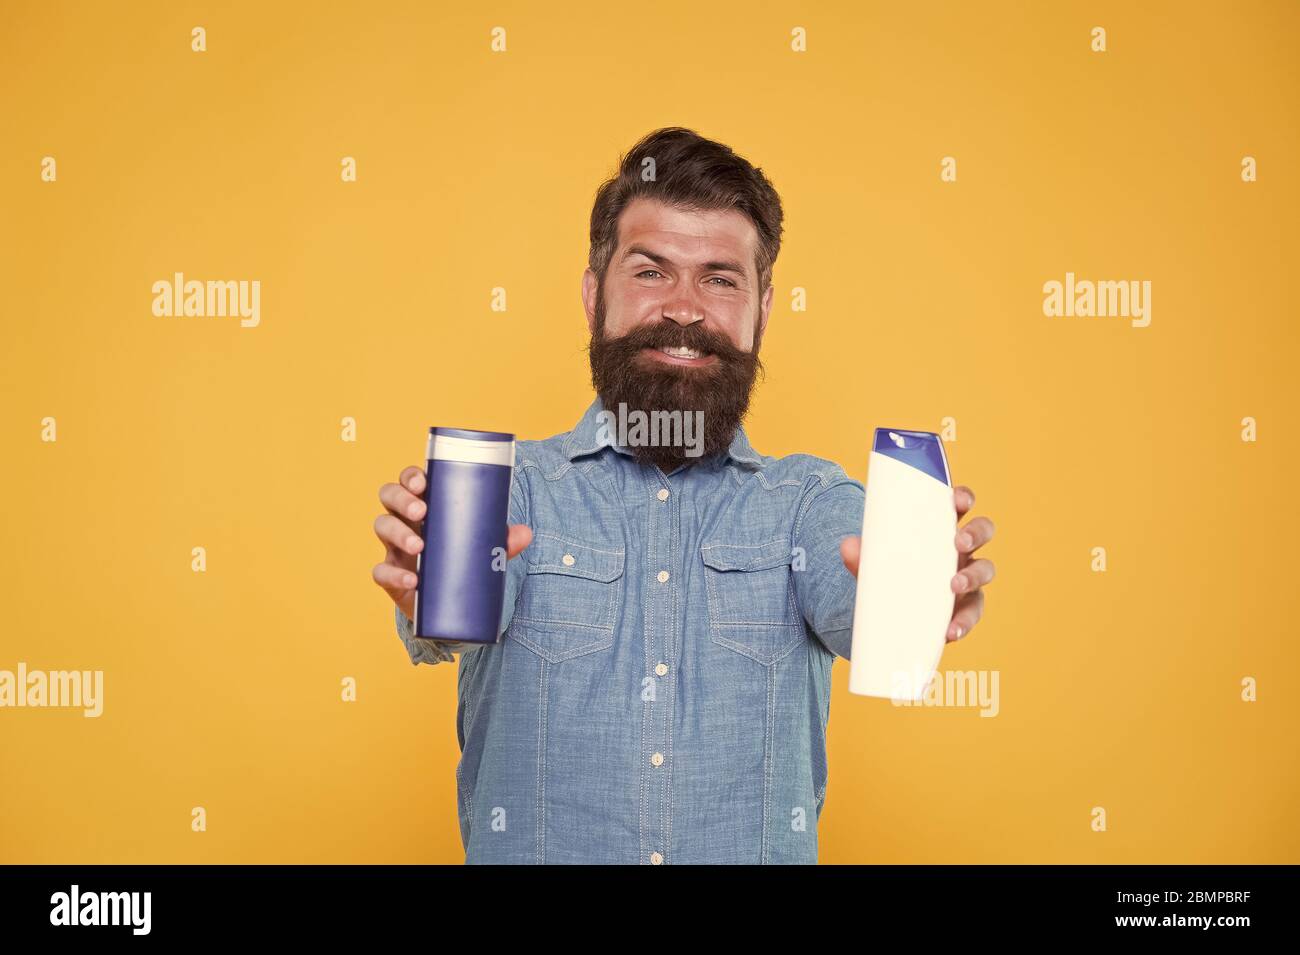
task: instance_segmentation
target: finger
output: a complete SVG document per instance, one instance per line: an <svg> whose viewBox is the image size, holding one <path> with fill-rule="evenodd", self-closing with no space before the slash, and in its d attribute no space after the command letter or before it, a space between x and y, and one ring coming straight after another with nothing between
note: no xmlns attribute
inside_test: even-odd
<svg viewBox="0 0 1300 955"><path fill-rule="evenodd" d="M970 553L993 538L994 526L989 518L981 516L971 519L958 533L955 540L957 548L960 553Z"/></svg>
<svg viewBox="0 0 1300 955"><path fill-rule="evenodd" d="M372 570L372 579L390 595L395 602L400 602L402 598L417 586L417 578L414 572L386 563L377 564Z"/></svg>
<svg viewBox="0 0 1300 955"><path fill-rule="evenodd" d="M952 578L951 585L954 592L960 594L975 590L992 581L995 575L995 567L992 561L982 558L971 561L957 574Z"/></svg>
<svg viewBox="0 0 1300 955"><path fill-rule="evenodd" d="M422 494L426 485L426 477L422 468L413 465L404 469L399 476L400 483L414 495L418 496Z"/></svg>
<svg viewBox="0 0 1300 955"><path fill-rule="evenodd" d="M516 556L531 543L533 535L532 530L526 525L521 524L517 525L510 525L508 529L507 558L511 559Z"/></svg>
<svg viewBox="0 0 1300 955"><path fill-rule="evenodd" d="M414 572L418 567L418 557L408 553L388 542L384 542L385 546L385 562L398 568Z"/></svg>
<svg viewBox="0 0 1300 955"><path fill-rule="evenodd" d="M384 514L375 519L374 531L381 541L395 549L397 557L408 557L413 561L413 555L418 554L422 546L422 539L407 524L391 514Z"/></svg>
<svg viewBox="0 0 1300 955"><path fill-rule="evenodd" d="M946 642L953 642L966 636L981 618L984 601L984 590L976 590L957 599L953 618L949 625Z"/></svg>
<svg viewBox="0 0 1300 955"><path fill-rule="evenodd" d="M848 535L840 541L840 551L842 559L846 567L856 579L859 567L861 538L857 535Z"/></svg>
<svg viewBox="0 0 1300 955"><path fill-rule="evenodd" d="M425 505L422 499L413 494L401 484L387 483L381 486L379 494L381 502L389 512L403 521L414 531L419 532L419 523L424 516Z"/></svg>
<svg viewBox="0 0 1300 955"><path fill-rule="evenodd" d="M975 499L973 492L969 487L963 485L954 488L954 504L959 517L963 515L973 508Z"/></svg>

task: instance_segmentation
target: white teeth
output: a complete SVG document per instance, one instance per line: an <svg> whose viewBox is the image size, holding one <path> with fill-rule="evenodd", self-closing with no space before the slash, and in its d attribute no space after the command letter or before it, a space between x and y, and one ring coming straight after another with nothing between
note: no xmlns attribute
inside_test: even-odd
<svg viewBox="0 0 1300 955"><path fill-rule="evenodd" d="M700 352L693 349L682 347L663 347L658 349L665 354L675 357L693 359L702 357Z"/></svg>

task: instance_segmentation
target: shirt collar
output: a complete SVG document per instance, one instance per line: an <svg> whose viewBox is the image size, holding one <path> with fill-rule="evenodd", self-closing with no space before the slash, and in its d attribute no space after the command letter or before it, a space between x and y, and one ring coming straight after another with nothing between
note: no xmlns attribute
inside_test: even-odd
<svg viewBox="0 0 1300 955"><path fill-rule="evenodd" d="M581 418L570 432L563 446L564 453L570 461L584 455L597 453L602 447L608 446L617 452L631 457L631 451L617 444L616 428L601 428L602 420L600 416L605 409L598 395L588 407ZM751 445L743 428L739 425L728 448L726 456L737 463L753 467L762 467L762 458Z"/></svg>

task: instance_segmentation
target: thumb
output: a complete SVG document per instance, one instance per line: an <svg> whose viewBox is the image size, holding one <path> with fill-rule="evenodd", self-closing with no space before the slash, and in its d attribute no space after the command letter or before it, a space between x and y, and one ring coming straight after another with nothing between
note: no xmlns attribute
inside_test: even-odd
<svg viewBox="0 0 1300 955"><path fill-rule="evenodd" d="M841 556L846 567L856 579L858 571L860 554L860 537L856 535L849 535L842 539L840 545Z"/></svg>
<svg viewBox="0 0 1300 955"><path fill-rule="evenodd" d="M509 525L508 531L507 552L507 558L512 559L516 556L531 543L533 536L531 529L525 524Z"/></svg>

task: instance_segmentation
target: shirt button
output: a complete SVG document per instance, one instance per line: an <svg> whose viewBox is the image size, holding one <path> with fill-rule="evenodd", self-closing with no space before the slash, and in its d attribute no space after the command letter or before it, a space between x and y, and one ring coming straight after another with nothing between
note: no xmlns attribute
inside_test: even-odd
<svg viewBox="0 0 1300 955"><path fill-rule="evenodd" d="M661 864L663 860L663 856L657 851L651 854L650 859L651 863L655 865Z"/></svg>
<svg viewBox="0 0 1300 955"><path fill-rule="evenodd" d="M657 767L663 764L664 758L662 754L655 752L650 759L652 765Z"/></svg>
<svg viewBox="0 0 1300 955"><path fill-rule="evenodd" d="M660 489L657 493L657 497L659 501L665 501L670 497L670 492L666 489Z"/></svg>
<svg viewBox="0 0 1300 955"><path fill-rule="evenodd" d="M562 563L566 566L573 566L575 563L575 559L572 554L565 554L562 558Z"/></svg>
<svg viewBox="0 0 1300 955"><path fill-rule="evenodd" d="M665 570L661 570L657 576L657 580L661 583L665 583L669 580L670 574Z"/></svg>
<svg viewBox="0 0 1300 955"><path fill-rule="evenodd" d="M655 673L660 676L667 674L669 668L666 664L661 662L655 666Z"/></svg>

